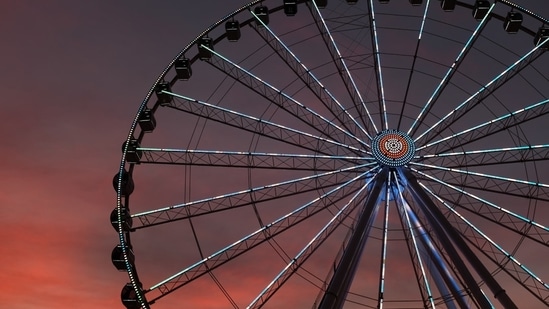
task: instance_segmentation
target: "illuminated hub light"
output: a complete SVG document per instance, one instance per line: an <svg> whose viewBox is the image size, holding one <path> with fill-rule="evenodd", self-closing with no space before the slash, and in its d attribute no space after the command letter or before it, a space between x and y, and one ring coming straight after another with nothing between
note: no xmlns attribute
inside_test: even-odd
<svg viewBox="0 0 549 309"><path fill-rule="evenodd" d="M374 156L379 163L391 167L397 167L405 165L411 161L415 153L415 145L412 139L406 134L400 131L394 130L386 130L379 133L372 141L372 151Z"/></svg>

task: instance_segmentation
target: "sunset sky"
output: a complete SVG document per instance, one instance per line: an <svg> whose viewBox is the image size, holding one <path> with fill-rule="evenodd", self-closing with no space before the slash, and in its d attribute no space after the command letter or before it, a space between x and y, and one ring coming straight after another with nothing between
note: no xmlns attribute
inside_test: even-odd
<svg viewBox="0 0 549 309"><path fill-rule="evenodd" d="M0 201L0 237L3 241L0 252L0 308L22 309L93 308L123 308L120 299L120 290L127 281L127 273L116 272L109 255L119 239L109 222L109 214L116 205L116 195L110 184L120 162L120 149L139 105L161 71L176 54L203 29L246 2L242 0L160 1L84 1L56 0L50 1L22 0L4 2L0 7L0 73L2 96L0 126L2 132L0 158L2 163ZM549 17L549 4L544 0L515 0L541 15Z"/></svg>

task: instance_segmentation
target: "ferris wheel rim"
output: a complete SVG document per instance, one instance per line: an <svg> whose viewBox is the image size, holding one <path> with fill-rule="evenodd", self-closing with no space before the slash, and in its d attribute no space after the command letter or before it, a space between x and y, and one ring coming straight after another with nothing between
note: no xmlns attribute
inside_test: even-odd
<svg viewBox="0 0 549 309"><path fill-rule="evenodd" d="M189 50L197 44L198 40L215 28L220 26L225 22L229 20L239 13L263 1L255 0L231 13L209 27L186 46L171 62L162 73L151 88L143 102L139 108L136 116L134 120L129 134L123 149L123 154L118 176L117 187L117 201L119 237L120 243L126 260L128 260L125 250L129 243L131 248L131 242L129 238L129 234L124 233L122 206L123 195L119 194L122 190L124 173L129 166L128 172L131 176L134 166L127 164L126 157L129 143L133 140L135 140L134 135L137 124L138 117L150 101L154 93L155 88L165 77L168 71L172 69L176 60L185 54ZM133 288L139 291L139 281L135 267L128 262L127 266ZM520 9L521 7L509 1L500 1L512 7ZM283 9L282 5L271 11L278 11ZM141 132L137 140L141 141L144 132ZM213 41L224 39L224 34ZM254 21L253 17L245 21L250 23ZM539 16L532 13L533 17L540 18ZM198 55L196 55L193 61L196 61ZM411 167L408 169L418 171ZM138 298L144 296L138 294ZM141 303L146 304L145 299ZM418 150L423 146L419 145ZM529 14L528 11L524 11ZM158 106L156 104L154 108Z"/></svg>

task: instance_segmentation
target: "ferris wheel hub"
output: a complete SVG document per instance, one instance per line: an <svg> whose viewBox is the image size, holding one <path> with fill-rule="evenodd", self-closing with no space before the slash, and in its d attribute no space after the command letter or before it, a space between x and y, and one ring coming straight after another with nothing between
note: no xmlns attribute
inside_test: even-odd
<svg viewBox="0 0 549 309"><path fill-rule="evenodd" d="M372 152L374 157L380 164L391 167L396 167L403 166L410 162L413 158L415 153L415 144L411 137L405 133L397 130L385 130L380 132L377 136L375 136L372 142Z"/></svg>

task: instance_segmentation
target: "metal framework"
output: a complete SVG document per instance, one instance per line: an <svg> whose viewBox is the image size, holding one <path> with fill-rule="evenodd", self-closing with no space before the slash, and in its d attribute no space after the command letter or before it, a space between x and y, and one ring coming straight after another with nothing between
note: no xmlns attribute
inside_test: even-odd
<svg viewBox="0 0 549 309"><path fill-rule="evenodd" d="M363 308L517 308L521 306L549 306L549 275L543 257L549 254L549 166L549 144L545 128L549 117L549 79L548 75L549 21L539 14L508 0L478 1L272 0L255 0L231 12L195 37L164 69L140 105L122 149L122 161L112 183L118 198L110 219L120 241L111 254L114 267L128 274L129 281L120 292L123 305L129 309L188 307L197 308L316 308L320 309Z"/></svg>

